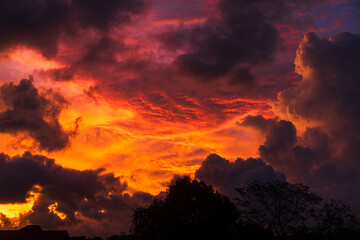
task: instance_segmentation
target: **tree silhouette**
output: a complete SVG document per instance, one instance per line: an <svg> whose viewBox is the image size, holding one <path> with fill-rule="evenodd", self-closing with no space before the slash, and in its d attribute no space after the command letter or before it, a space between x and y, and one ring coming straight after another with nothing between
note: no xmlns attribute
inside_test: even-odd
<svg viewBox="0 0 360 240"><path fill-rule="evenodd" d="M309 227L310 220L315 214L316 205L321 201L321 198L310 192L308 187L301 184L292 184L285 182L275 180L270 182L263 183L265 182L256 181L248 185L246 189L242 188L238 188L236 189L240 196L236 199L241 215L241 219L245 222L256 224L262 228L272 230L277 237L284 239L289 236L295 236L300 234L306 233Z"/></svg>
<svg viewBox="0 0 360 240"><path fill-rule="evenodd" d="M150 206L145 208L139 208L134 211L132 222L131 232L136 239L155 239L159 240L166 239L195 239L199 240L216 239L236 239L236 228L238 216L238 212L234 203L228 198L215 191L212 187L207 185L203 181L192 180L188 177L182 177L172 182L168 188L165 200L154 200Z"/></svg>
<svg viewBox="0 0 360 240"><path fill-rule="evenodd" d="M316 225L317 234L328 239L338 239L338 237L346 237L346 239L360 239L359 226L360 226L359 219L351 212L351 208L343 203L335 200L331 200L330 202L324 204L318 211L316 215L317 227Z"/></svg>
<svg viewBox="0 0 360 240"><path fill-rule="evenodd" d="M109 237L105 240L131 240L135 238L131 235L126 234L123 232L119 235L114 235L110 237Z"/></svg>
<svg viewBox="0 0 360 240"><path fill-rule="evenodd" d="M245 188L236 188L240 196L236 199L238 207L227 197L217 192L209 185L197 180L192 180L188 177L179 177L172 181L163 199L155 199L150 206L137 208L134 212L132 219L132 225L130 229L130 234L122 233L106 238L108 240L176 240L184 239L193 240L231 240L235 239L248 240L281 240L285 239L298 240L336 240L340 239L353 240L360 240L360 226L359 219L352 213L350 208L341 202L332 200L323 204L321 198L309 191L308 187L301 184L291 184L287 182L278 181L264 182L256 181L250 184ZM89 238L82 236L70 238L74 240L103 240L99 237Z"/></svg>

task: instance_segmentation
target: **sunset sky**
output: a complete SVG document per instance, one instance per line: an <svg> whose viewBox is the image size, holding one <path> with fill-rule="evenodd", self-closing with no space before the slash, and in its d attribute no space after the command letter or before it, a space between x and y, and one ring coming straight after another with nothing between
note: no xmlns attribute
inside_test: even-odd
<svg viewBox="0 0 360 240"><path fill-rule="evenodd" d="M245 185L255 180L285 179L290 182L302 182L325 198L341 199L359 212L360 184L360 0L79 0L0 0L0 173L0 228L5 229L16 229L27 224L40 224L44 229L65 228L72 234L109 235L128 230L132 210L139 206L144 206L165 189L174 175L189 175L203 180L225 194L233 197L235 187Z"/></svg>

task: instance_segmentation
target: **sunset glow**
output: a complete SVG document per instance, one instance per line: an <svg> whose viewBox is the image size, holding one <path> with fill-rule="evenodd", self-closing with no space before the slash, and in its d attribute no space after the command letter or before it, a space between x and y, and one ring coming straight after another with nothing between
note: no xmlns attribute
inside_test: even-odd
<svg viewBox="0 0 360 240"><path fill-rule="evenodd" d="M81 235L89 226L98 225L97 217L109 222L108 226L91 234L102 234L107 231L127 231L130 223L131 209L148 204L150 200L165 190L174 176L188 175L194 178L202 178L196 174L209 154L217 154L230 162L214 163L214 169L207 169L215 180L209 183L220 191L227 189L215 181L227 182L226 168L243 168L246 164L230 165L238 159L261 158L265 166L284 175L289 182L303 182L327 196L335 196L351 205L359 200L356 183L360 181L350 169L359 169L358 151L354 149L360 138L356 104L359 99L359 68L351 65L359 59L358 52L349 51L347 46L359 46L359 2L350 0L328 1L273 1L195 0L175 1L155 0L93 1L87 5L75 0L36 1L33 7L29 0L22 0L18 3L27 4L24 13L5 1L0 2L0 13L10 24L0 23L0 113L0 180L5 182L0 188L4 197L0 197L1 229L14 229L30 223L57 229L56 223L69 224L69 231ZM258 179L268 179L264 170L252 169L254 164L232 179L234 185L248 183L258 171L262 174ZM119 209L112 211L111 204L118 205L121 201ZM340 177L335 180L328 177L333 174Z"/></svg>

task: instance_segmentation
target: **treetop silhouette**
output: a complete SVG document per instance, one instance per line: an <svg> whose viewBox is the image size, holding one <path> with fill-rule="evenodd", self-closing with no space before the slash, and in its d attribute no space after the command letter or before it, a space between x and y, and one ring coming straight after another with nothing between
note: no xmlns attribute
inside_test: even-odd
<svg viewBox="0 0 360 240"><path fill-rule="evenodd" d="M236 226L239 215L235 205L228 197L224 196L217 192L210 186L201 181L196 180L192 180L188 177L183 177L173 181L170 185L164 200L156 199L149 207L136 209L133 216L132 223L131 232L137 239L197 239L235 239L236 235Z"/></svg>

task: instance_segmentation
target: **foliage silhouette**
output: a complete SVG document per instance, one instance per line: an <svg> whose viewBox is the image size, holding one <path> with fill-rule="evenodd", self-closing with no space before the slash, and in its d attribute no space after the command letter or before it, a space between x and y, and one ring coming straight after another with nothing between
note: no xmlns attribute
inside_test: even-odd
<svg viewBox="0 0 360 240"><path fill-rule="evenodd" d="M323 238L330 239L337 239L340 237L348 239L360 239L360 234L359 229L360 223L358 217L351 213L351 208L339 201L332 200L329 202L324 204L318 211L316 215L316 220L317 224L316 229L317 235Z"/></svg>
<svg viewBox="0 0 360 240"><path fill-rule="evenodd" d="M246 189L242 188L238 188L236 189L240 196L236 199L241 215L241 219L245 222L256 224L262 228L272 230L276 236L282 239L286 238L288 236L294 236L306 234L313 218L316 212L316 206L320 203L321 198L315 194L310 192L308 187L301 184L292 184L275 180L270 182L263 183L265 182L256 181L248 185Z"/></svg>
<svg viewBox="0 0 360 240"><path fill-rule="evenodd" d="M155 239L159 240L166 239L195 239L199 240L216 239L237 239L238 212L235 205L229 198L224 196L217 192L210 186L201 181L192 180L188 177L183 177L172 181L167 191L165 200L154 200L150 206L145 208L139 208L134 211L132 222L131 232L136 239Z"/></svg>
<svg viewBox="0 0 360 240"><path fill-rule="evenodd" d="M70 240L105 240L103 238L99 237L92 238L88 238L84 236L79 236L77 237L71 237Z"/></svg>
<svg viewBox="0 0 360 240"><path fill-rule="evenodd" d="M352 213L350 208L341 202L333 200L323 203L320 197L309 191L309 187L299 184L278 181L264 182L256 181L250 184L245 188L236 188L240 196L235 199L238 207L227 197L215 191L212 186L208 185L201 181L193 180L186 176L176 178L171 183L163 199L155 199L150 206L137 208L134 212L132 219L132 225L130 229L130 234L123 233L106 238L106 240L178 240L182 239L197 240L213 240L217 239L231 240L235 239L248 240L281 240L285 239L292 240L336 240L340 239L353 240L360 240L360 226L359 219ZM102 238L87 238L83 236L70 238L74 240L102 240Z"/></svg>

